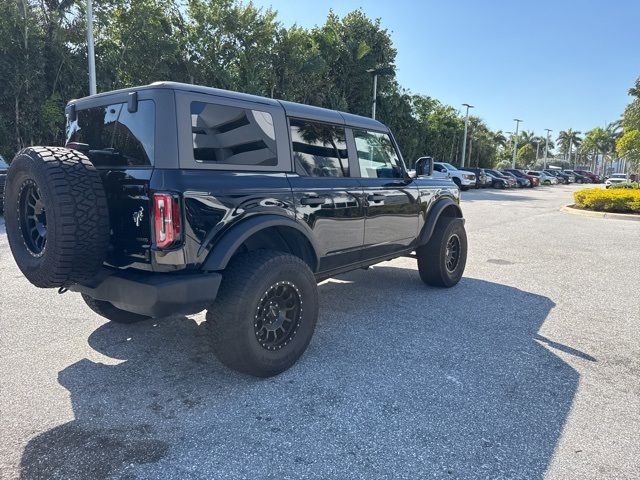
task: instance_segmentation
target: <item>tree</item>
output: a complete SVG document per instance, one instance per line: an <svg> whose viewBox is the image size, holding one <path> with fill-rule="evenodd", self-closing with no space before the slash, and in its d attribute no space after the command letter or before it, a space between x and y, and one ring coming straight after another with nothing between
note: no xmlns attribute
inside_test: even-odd
<svg viewBox="0 0 640 480"><path fill-rule="evenodd" d="M536 158L535 157L535 151L532 146L528 143L519 148L517 154L517 163L518 167L523 168L527 168L535 163Z"/></svg>
<svg viewBox="0 0 640 480"><path fill-rule="evenodd" d="M636 172L640 172L640 130L628 130L616 141L616 147L620 155L626 159L630 166L630 170Z"/></svg>
<svg viewBox="0 0 640 480"><path fill-rule="evenodd" d="M557 140L560 145L562 151L565 153L568 164L571 162L571 154L573 146L579 147L581 141L580 132L570 128L567 130L559 132L559 135Z"/></svg>

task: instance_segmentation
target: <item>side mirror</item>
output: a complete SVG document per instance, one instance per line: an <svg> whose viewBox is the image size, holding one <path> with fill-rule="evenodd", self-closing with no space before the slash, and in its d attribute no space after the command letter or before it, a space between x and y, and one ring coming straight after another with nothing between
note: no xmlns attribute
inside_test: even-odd
<svg viewBox="0 0 640 480"><path fill-rule="evenodd" d="M431 176L433 172L433 157L421 157L416 161L415 165L416 175L417 177L424 176Z"/></svg>

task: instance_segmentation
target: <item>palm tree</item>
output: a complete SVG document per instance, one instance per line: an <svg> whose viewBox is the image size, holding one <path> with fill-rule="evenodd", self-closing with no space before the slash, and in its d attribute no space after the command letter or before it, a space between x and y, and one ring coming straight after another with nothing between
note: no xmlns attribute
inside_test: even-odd
<svg viewBox="0 0 640 480"><path fill-rule="evenodd" d="M620 122L615 122L608 124L606 128L597 127L589 131L586 135L580 149L581 153L592 156L591 165L594 172L597 167L597 158L598 154L602 155L602 173L606 175L606 165L608 157L612 154L615 156L615 147L617 138L620 136Z"/></svg>
<svg viewBox="0 0 640 480"><path fill-rule="evenodd" d="M565 152L568 164L571 162L571 153L573 146L579 147L582 141L580 136L581 132L569 128L569 129L560 132L557 140L560 145L561 149Z"/></svg>
<svg viewBox="0 0 640 480"><path fill-rule="evenodd" d="M508 139L507 138L501 130L499 130L493 134L493 142L499 147L505 148L507 144Z"/></svg>

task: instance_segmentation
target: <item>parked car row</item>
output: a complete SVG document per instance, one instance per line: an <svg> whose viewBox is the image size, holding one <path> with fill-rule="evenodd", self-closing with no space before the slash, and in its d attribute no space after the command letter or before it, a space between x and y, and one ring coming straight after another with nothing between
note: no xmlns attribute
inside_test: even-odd
<svg viewBox="0 0 640 480"><path fill-rule="evenodd" d="M433 176L437 178L448 178L455 182L462 191L472 188L496 188L500 189L517 188L532 188L541 185L549 185L579 183L601 183L602 179L591 172L580 170L562 170L552 168L541 170L506 169L502 170L474 167L467 167L460 169L449 163L443 162L434 162ZM428 159L430 157L422 157L418 160Z"/></svg>

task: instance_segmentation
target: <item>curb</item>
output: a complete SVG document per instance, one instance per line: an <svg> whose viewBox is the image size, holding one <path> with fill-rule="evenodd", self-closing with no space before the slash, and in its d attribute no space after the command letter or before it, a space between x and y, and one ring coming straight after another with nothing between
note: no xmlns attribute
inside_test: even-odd
<svg viewBox="0 0 640 480"><path fill-rule="evenodd" d="M585 216L595 218L601 218L623 220L636 221L640 221L640 215L636 214L627 214L607 212L602 212L587 210L578 209L573 205L567 205L560 208L560 211L570 214L581 216Z"/></svg>

